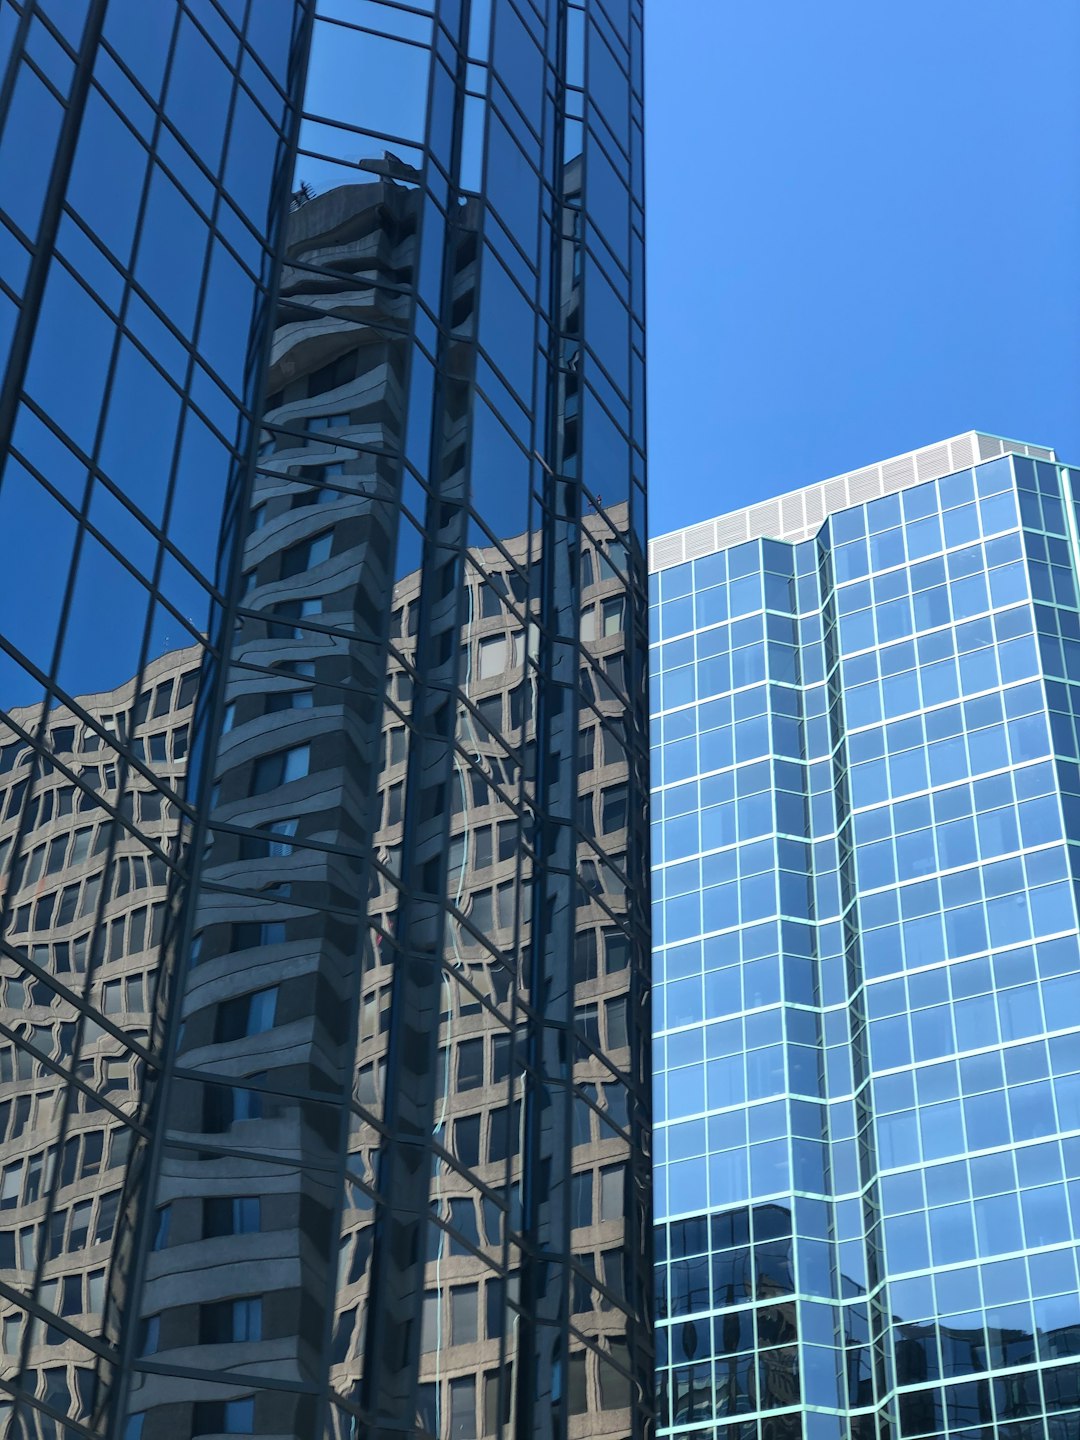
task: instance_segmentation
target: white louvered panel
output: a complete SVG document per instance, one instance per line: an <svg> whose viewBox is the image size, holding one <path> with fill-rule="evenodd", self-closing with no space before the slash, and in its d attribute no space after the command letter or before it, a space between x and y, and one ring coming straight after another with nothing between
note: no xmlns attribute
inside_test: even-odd
<svg viewBox="0 0 1080 1440"><path fill-rule="evenodd" d="M795 492L780 498L780 537L785 538L805 529L804 508L803 503L805 492Z"/></svg>
<svg viewBox="0 0 1080 1440"><path fill-rule="evenodd" d="M825 517L824 497L820 486L805 492L805 514L806 520L805 529L807 534L814 534L823 522Z"/></svg>
<svg viewBox="0 0 1080 1440"><path fill-rule="evenodd" d="M852 473L847 477L848 500L851 505L862 504L879 496L882 492L881 486L880 467L868 467Z"/></svg>
<svg viewBox="0 0 1080 1440"><path fill-rule="evenodd" d="M1055 458L1055 452L1044 447L1032 446L1025 446L1025 453L1032 458L1053 461Z"/></svg>
<svg viewBox="0 0 1080 1440"><path fill-rule="evenodd" d="M752 539L764 536L773 536L778 532L780 513L779 504L775 501L771 501L753 507L748 514L748 538Z"/></svg>
<svg viewBox="0 0 1080 1440"><path fill-rule="evenodd" d="M720 517L716 522L716 532L717 548L724 549L741 543L748 538L748 532L746 512L737 512L731 515Z"/></svg>
<svg viewBox="0 0 1080 1440"><path fill-rule="evenodd" d="M917 481L915 454L906 456L884 462L882 466L883 493L892 493Z"/></svg>
<svg viewBox="0 0 1080 1440"><path fill-rule="evenodd" d="M916 457L917 475L919 482L939 478L950 472L949 446L946 442L917 452Z"/></svg>
<svg viewBox="0 0 1080 1440"><path fill-rule="evenodd" d="M976 437L970 434L955 438L949 445L950 455L950 470L954 472L971 467L975 459L974 441Z"/></svg>
<svg viewBox="0 0 1080 1440"><path fill-rule="evenodd" d="M654 571L680 564L683 559L683 539L682 532L675 533L661 538L654 542L651 547L652 552L651 567Z"/></svg>
<svg viewBox="0 0 1080 1440"><path fill-rule="evenodd" d="M845 476L827 481L817 488L822 495L824 511L826 515L845 507L847 503L847 489Z"/></svg>
<svg viewBox="0 0 1080 1440"><path fill-rule="evenodd" d="M715 521L711 520L688 529L684 533L684 556L688 560L713 553L716 547L715 540Z"/></svg>
<svg viewBox="0 0 1080 1440"><path fill-rule="evenodd" d="M983 459L993 458L1002 454L1004 449L1001 440L996 437L978 435L976 439L979 457Z"/></svg>

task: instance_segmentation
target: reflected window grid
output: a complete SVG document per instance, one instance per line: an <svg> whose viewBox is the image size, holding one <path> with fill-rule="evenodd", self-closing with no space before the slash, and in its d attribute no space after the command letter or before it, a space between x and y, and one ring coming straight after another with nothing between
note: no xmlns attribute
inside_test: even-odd
<svg viewBox="0 0 1080 1440"><path fill-rule="evenodd" d="M640 6L562 5L558 26L507 0L476 7L468 33L454 34L456 10L319 0L294 174L248 516L238 524L227 471L247 435L248 342L274 246L266 220L297 8L249 6L242 35L224 8L163 6L142 24L110 4L90 86L39 318L79 343L33 351L3 493L61 538L75 581L64 602L3 642L29 707L48 681L86 731L69 766L71 851L35 840L36 779L11 782L12 869L14 950L47 926L57 968L65 932L100 911L71 1011L83 1037L131 1035L130 1054L93 1075L103 1112L134 1116L175 1006L149 1177L111 1207L121 1238L105 1304L100 1365L48 1364L55 1337L6 1320L26 1425L60 1413L96 1424L123 1402L126 1435L354 1432L378 1415L420 1435L497 1436L521 1426L643 1434L653 1391L648 1317L639 1315L652 1236L645 1177L647 1015L644 811L644 479L642 438ZM74 1259L99 1216L56 1203L16 1255L47 1251L26 1287L60 1320L75 1313ZM143 658L189 644L206 678L190 719L151 694L138 724L123 718ZM94 1179L95 1145L62 1122L59 1144L1 1182L17 1209L38 1204L56 1170ZM143 972L129 893L174 876ZM217 556L221 508L240 541L238 608L205 642L206 616L233 592L229 545ZM566 26L575 91L566 115L554 115L556 38ZM191 933L174 994L148 983L175 934ZM160 824L203 853L200 885L187 882L190 848L154 849ZM33 1031L11 1047L14 1094L38 1051ZM119 827L99 857L83 794ZM53 915L22 896L55 866ZM91 643L108 624L114 642L108 686ZM399 1048L389 1038L422 1012L431 1022ZM224 689L221 735L206 734L216 686ZM130 1248L141 1253L137 1294L124 1293ZM125 184L93 185L104 152ZM297 1378L291 1391L275 1390L285 1352ZM380 1364L403 1340L414 1349L406 1366ZM578 770L582 731L593 733L591 767ZM558 291L547 270L557 216ZM468 63L457 97L452 40ZM539 1136L540 1159L523 1162L525 1134ZM428 1170L414 1164L418 1114ZM119 1175L128 1157L101 1141ZM193 777L212 780L205 812ZM90 371L101 392L65 380Z"/></svg>

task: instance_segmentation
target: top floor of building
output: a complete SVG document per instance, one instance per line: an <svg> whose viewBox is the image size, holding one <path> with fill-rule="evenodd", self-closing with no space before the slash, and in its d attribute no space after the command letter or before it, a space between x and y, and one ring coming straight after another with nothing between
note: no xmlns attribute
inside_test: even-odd
<svg viewBox="0 0 1080 1440"><path fill-rule="evenodd" d="M977 431L971 431L906 453L653 538L649 547L649 569L652 574L762 537L796 544L812 537L831 514L949 475L1005 454L1016 454L1039 460L1054 461L1057 457L1051 448L1001 438Z"/></svg>

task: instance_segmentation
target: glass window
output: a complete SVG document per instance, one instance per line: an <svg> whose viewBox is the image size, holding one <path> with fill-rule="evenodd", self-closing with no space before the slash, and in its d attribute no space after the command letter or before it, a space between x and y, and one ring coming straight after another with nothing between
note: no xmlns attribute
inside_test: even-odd
<svg viewBox="0 0 1080 1440"><path fill-rule="evenodd" d="M309 745L302 745L259 758L254 764L250 794L258 795L305 776L309 773L310 749Z"/></svg>
<svg viewBox="0 0 1080 1440"><path fill-rule="evenodd" d="M627 807L628 789L624 783L604 790L602 794L602 828L605 835L625 828L627 821Z"/></svg>
<svg viewBox="0 0 1080 1440"><path fill-rule="evenodd" d="M221 1003L218 1007L215 1031L215 1041L225 1042L265 1032L274 1027L278 991L276 985L254 993L232 998Z"/></svg>
<svg viewBox="0 0 1080 1440"><path fill-rule="evenodd" d="M141 1321L140 1327L137 1353L141 1356L147 1356L156 1353L158 1347L160 1334L160 1315L148 1316Z"/></svg>
<svg viewBox="0 0 1080 1440"><path fill-rule="evenodd" d="M578 770L579 774L587 772L593 768L594 760L595 737L596 731L592 726L579 731L578 760Z"/></svg>
<svg viewBox="0 0 1080 1440"><path fill-rule="evenodd" d="M165 112L185 139L197 152L209 169L215 170L220 161L233 80L226 66L187 15L182 15L174 44L171 72L165 102Z"/></svg>
<svg viewBox="0 0 1080 1440"><path fill-rule="evenodd" d="M260 1199L255 1196L216 1196L203 1198L203 1235L207 1237L252 1233L256 1233L261 1229L260 1210Z"/></svg>
<svg viewBox="0 0 1080 1440"><path fill-rule="evenodd" d="M625 1211L625 1168L621 1165L607 1167L601 1170L600 1179L600 1221L623 1219Z"/></svg>
<svg viewBox="0 0 1080 1440"><path fill-rule="evenodd" d="M116 364L99 461L108 475L154 524L161 524L180 414L180 395L132 341L122 339ZM91 513L99 528L105 529L101 517Z"/></svg>
<svg viewBox="0 0 1080 1440"><path fill-rule="evenodd" d="M629 961L630 944L629 939L624 932L616 930L604 931L605 969L607 973L614 973L625 969Z"/></svg>
<svg viewBox="0 0 1080 1440"><path fill-rule="evenodd" d="M471 921L475 928L483 935L490 934L494 926L493 899L493 893L490 889L474 892L469 911Z"/></svg>
<svg viewBox="0 0 1080 1440"><path fill-rule="evenodd" d="M571 1353L568 1358L568 1371L567 1386L568 1410L571 1415L585 1415L589 1408L587 1376L587 1358L585 1353L579 1350Z"/></svg>
<svg viewBox="0 0 1080 1440"><path fill-rule="evenodd" d="M88 1238L93 1201L84 1201L73 1206L71 1212L71 1226L69 1234L68 1248L71 1253L85 1248ZM101 1237L101 1216L99 1213L98 1236ZM105 1203L104 1198L101 1203L101 1213L105 1214Z"/></svg>
<svg viewBox="0 0 1080 1440"><path fill-rule="evenodd" d="M314 26L305 100L308 110L339 122L417 142L424 140L430 53L426 48L374 35L321 19ZM381 154L382 146L365 145L357 136L357 155ZM369 78L360 92L354 82L358 73ZM309 143L302 132L301 145Z"/></svg>
<svg viewBox="0 0 1080 1440"><path fill-rule="evenodd" d="M505 674L508 668L509 646L506 636L496 636L481 640L479 650L479 674L481 679L497 678Z"/></svg>
<svg viewBox="0 0 1080 1440"><path fill-rule="evenodd" d="M484 1076L484 1042L481 1037L460 1041L457 1048L458 1054L457 1087L460 1092L476 1088L483 1084Z"/></svg>
<svg viewBox="0 0 1080 1440"><path fill-rule="evenodd" d="M261 1336L262 1304L261 1297L245 1297L200 1305L199 1328L200 1343L218 1344L260 1340Z"/></svg>
<svg viewBox="0 0 1080 1440"><path fill-rule="evenodd" d="M585 1170L573 1177L571 1182L570 1203L570 1223L575 1230L583 1229L593 1224L593 1171Z"/></svg>
<svg viewBox="0 0 1080 1440"><path fill-rule="evenodd" d="M139 799L139 808L140 820L144 823L154 824L161 821L163 798L157 791L141 792Z"/></svg>
<svg viewBox="0 0 1080 1440"><path fill-rule="evenodd" d="M478 1337L478 1286L474 1284L452 1288L450 1294L451 1320L451 1343L456 1346L474 1343Z"/></svg>
<svg viewBox="0 0 1080 1440"><path fill-rule="evenodd" d="M303 573L315 567L330 556L333 542L333 531L327 531L320 535L302 542L287 549L282 556L281 565L281 578L289 578Z"/></svg>
<svg viewBox="0 0 1080 1440"><path fill-rule="evenodd" d="M629 1042L627 1023L627 996L617 996L605 1000L605 1008L607 1035L607 1049L610 1051L628 1047Z"/></svg>
<svg viewBox="0 0 1080 1440"><path fill-rule="evenodd" d="M154 1229L152 1245L153 1251L161 1250L167 1247L170 1229L172 1207L170 1203L157 1207L154 1219Z"/></svg>
<svg viewBox="0 0 1080 1440"><path fill-rule="evenodd" d="M472 1375L450 1381L450 1440L478 1440L476 1416L476 1380Z"/></svg>
<svg viewBox="0 0 1080 1440"><path fill-rule="evenodd" d="M135 277L182 334L193 334L198 298L209 235L206 223L176 185L155 165L152 171L142 233L135 264Z"/></svg>
<svg viewBox="0 0 1080 1440"><path fill-rule="evenodd" d="M421 1339L421 1353L430 1354L442 1348L441 1333L441 1296L437 1291L425 1292L423 1300Z"/></svg>
<svg viewBox="0 0 1080 1440"><path fill-rule="evenodd" d="M532 392L535 316L532 307L492 251L488 249L485 253L480 308L480 339L492 359L519 396L527 400Z"/></svg>
<svg viewBox="0 0 1080 1440"><path fill-rule="evenodd" d="M25 61L19 66L0 148L0 191L3 207L30 240L36 238L51 170L46 158L53 153L60 130L62 110L56 99Z"/></svg>
<svg viewBox="0 0 1080 1440"><path fill-rule="evenodd" d="M70 923L75 917L76 907L80 888L78 884L66 886L61 893L60 905L56 914L54 923L58 926Z"/></svg>
<svg viewBox="0 0 1080 1440"><path fill-rule="evenodd" d="M255 1424L254 1397L220 1401L197 1400L193 1407L192 1436L206 1436L220 1434L253 1434Z"/></svg>
<svg viewBox="0 0 1080 1440"><path fill-rule="evenodd" d="M478 1115L461 1116L454 1122L453 1133L453 1150L460 1165L474 1169L480 1162L480 1116Z"/></svg>

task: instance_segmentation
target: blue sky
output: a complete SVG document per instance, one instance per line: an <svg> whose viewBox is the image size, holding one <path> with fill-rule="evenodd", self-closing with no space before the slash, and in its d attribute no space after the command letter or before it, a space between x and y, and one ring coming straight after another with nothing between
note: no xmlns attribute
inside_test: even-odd
<svg viewBox="0 0 1080 1440"><path fill-rule="evenodd" d="M1080 6L1075 0L905 0L892 4L848 0L647 0L646 66L651 528L653 535L971 428L1055 446L1061 459L1080 461Z"/></svg>

